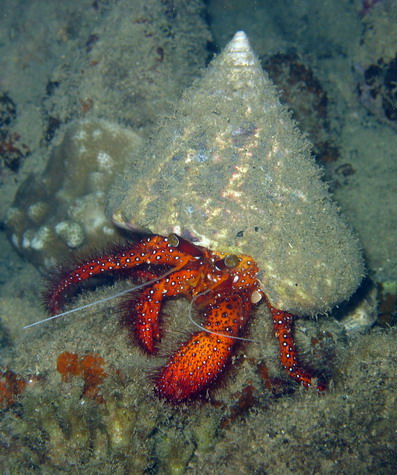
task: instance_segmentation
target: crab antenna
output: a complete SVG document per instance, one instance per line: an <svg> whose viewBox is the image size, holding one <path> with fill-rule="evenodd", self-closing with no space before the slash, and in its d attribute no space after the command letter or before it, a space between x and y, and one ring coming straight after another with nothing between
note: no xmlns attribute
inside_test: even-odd
<svg viewBox="0 0 397 475"><path fill-rule="evenodd" d="M157 281L165 277L174 272L174 268L157 277L148 281L133 287L130 287L112 295L81 306L58 314L49 317L44 319L22 327L22 329L26 329L49 321L55 319L89 308L99 304L104 303L124 295L130 292L140 289Z"/></svg>
<svg viewBox="0 0 397 475"><path fill-rule="evenodd" d="M190 303L188 316L190 321L197 327L201 330L214 335L228 338L238 340L252 342L257 343L261 343L261 341L259 340L246 338L242 337L232 336L225 334L212 331L206 328L195 321L192 316L192 310L194 301L200 297L208 293L211 290L207 290L203 292L198 294L194 297L192 299Z"/></svg>

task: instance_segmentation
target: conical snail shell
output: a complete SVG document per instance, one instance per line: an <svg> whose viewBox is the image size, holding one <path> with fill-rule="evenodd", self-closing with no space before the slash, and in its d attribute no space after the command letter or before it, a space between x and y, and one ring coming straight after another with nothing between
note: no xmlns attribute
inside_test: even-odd
<svg viewBox="0 0 397 475"><path fill-rule="evenodd" d="M312 158L310 144L302 135L285 107L280 104L276 90L252 50L245 32L237 32L221 54L213 60L201 79L186 92L177 106L174 116L165 121L161 130L148 147L140 168L126 171L130 179L128 192L120 193L119 205L112 210L115 223L135 229L150 229L153 233L166 234L173 231L213 249L251 255L259 265L263 288L273 306L298 314L313 314L326 311L335 304L349 297L359 284L364 272L362 259L358 242L340 215L321 178L321 171Z"/></svg>

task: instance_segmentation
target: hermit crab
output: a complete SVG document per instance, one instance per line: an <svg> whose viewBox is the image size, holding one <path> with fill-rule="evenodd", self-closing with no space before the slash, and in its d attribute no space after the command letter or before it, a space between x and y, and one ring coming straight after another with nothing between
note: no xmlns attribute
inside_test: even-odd
<svg viewBox="0 0 397 475"><path fill-rule="evenodd" d="M278 339L282 363L293 378L307 387L313 384L313 377L298 364L292 331L293 315L313 315L325 312L352 294L363 276L363 264L357 239L344 221L321 179L321 172L312 158L309 144L279 101L277 92L252 50L245 32L237 32L225 49L211 64L200 80L184 94L175 111L148 146L143 159L133 158L141 166L125 170L123 179L118 181L109 199L109 212L116 225L137 232L153 233L136 244L89 259L55 278L46 297L51 314L60 311L67 291L80 281L106 271L123 271L146 282L138 297L130 300L125 318L130 324L141 346L149 353L154 353L161 336L159 317L164 299L180 295L186 297L204 314L205 322L171 357L156 379L157 393L175 402L199 395L219 378L231 357L236 342L241 339L253 307L264 301L272 313L275 334Z"/></svg>

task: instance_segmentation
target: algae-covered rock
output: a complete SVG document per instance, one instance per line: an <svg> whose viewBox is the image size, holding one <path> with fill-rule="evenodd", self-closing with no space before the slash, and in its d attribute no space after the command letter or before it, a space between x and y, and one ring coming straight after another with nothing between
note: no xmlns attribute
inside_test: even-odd
<svg viewBox="0 0 397 475"><path fill-rule="evenodd" d="M122 328L109 308L85 309L80 317L50 323L49 327L28 334L13 358L3 362L26 380L26 389L18 396L14 405L5 410L0 421L0 463L4 473L77 471L83 473L217 473L221 472L249 474L258 472L311 473L327 473L336 468L344 473L366 472L395 474L396 381L395 374L397 343L395 328L387 331L373 330L359 338L340 338L331 317L321 319L321 333L335 342L335 354L332 389L319 396L316 391L291 391L283 377L284 373L270 342L271 319L260 313L266 309L263 305L250 331L267 345L250 344L238 349L224 384L212 393L211 401L171 405L158 399L151 391L152 384L150 378L155 366L164 364L160 356L148 357L135 345L130 344L127 330ZM89 397L81 374L64 381L57 368L57 359L64 350L82 354L87 351L100 354L103 359L106 376L100 388L101 399ZM170 302L167 337L174 333L169 343L184 337L191 328L182 310L184 301ZM307 341L306 350L313 352L319 344L307 336L308 331L300 332ZM88 303L94 295L80 296L80 304ZM109 290L97 291L97 297L102 298ZM318 355L313 354L309 359L318 361Z"/></svg>
<svg viewBox="0 0 397 475"><path fill-rule="evenodd" d="M363 276L363 264L357 240L341 217L321 178L321 172L312 159L310 145L304 138L280 102L274 87L255 56L244 33L238 32L219 57L215 59L203 76L184 96L176 108L174 117L166 122L146 151L146 158L133 177L127 168L128 183L120 185L112 202L114 221L122 226L138 230L147 229L162 235L172 231L208 247L251 255L259 264L264 291L274 306L297 314L323 312L352 294Z"/></svg>
<svg viewBox="0 0 397 475"><path fill-rule="evenodd" d="M51 111L51 115L62 120L81 114L81 110L92 111L98 116L126 123L136 129L144 129L153 125L160 114L166 113L179 96L182 89L190 84L205 64L207 53L206 46L211 37L203 17L204 3L200 0L174 0L170 2L162 0L117 0L104 7L107 12L97 20L85 43L75 55L70 55L53 73L51 81L56 84L54 92L47 100L46 106Z"/></svg>

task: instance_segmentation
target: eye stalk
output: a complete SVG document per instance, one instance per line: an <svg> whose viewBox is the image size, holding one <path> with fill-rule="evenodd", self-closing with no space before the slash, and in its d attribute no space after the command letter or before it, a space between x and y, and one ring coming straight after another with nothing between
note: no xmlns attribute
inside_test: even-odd
<svg viewBox="0 0 397 475"><path fill-rule="evenodd" d="M180 251L189 255L193 257L203 257L204 255L203 251L200 248L189 241L176 234L172 233L167 236L169 245L176 248Z"/></svg>
<svg viewBox="0 0 397 475"><path fill-rule="evenodd" d="M172 233L168 235L167 238L168 241L170 246L177 247L179 246L180 241L179 237L175 234Z"/></svg>
<svg viewBox="0 0 397 475"><path fill-rule="evenodd" d="M220 259L215 262L215 266L220 270L224 270L233 268L237 267L240 261L239 257L236 255L231 254L229 255L228 255L222 259Z"/></svg>

